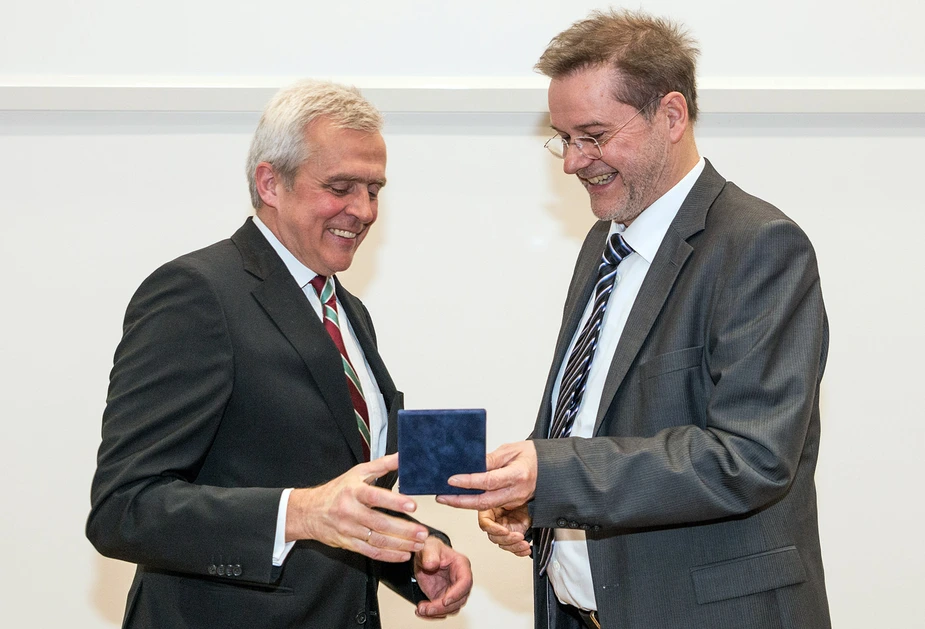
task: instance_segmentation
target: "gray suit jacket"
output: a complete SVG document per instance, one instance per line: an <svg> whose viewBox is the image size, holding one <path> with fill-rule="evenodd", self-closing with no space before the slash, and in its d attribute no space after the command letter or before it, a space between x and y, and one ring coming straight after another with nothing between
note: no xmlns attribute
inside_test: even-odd
<svg viewBox="0 0 925 629"><path fill-rule="evenodd" d="M827 354L828 330L814 251L804 232L780 211L725 181L708 162L665 236L635 302L611 364L597 418L594 438L536 439L539 464L536 496L530 507L534 526L586 529L596 602L603 626L624 629L801 629L830 627L818 534L814 479L820 429L818 392ZM610 224L600 222L591 229L579 256L565 305L563 321L534 436L548 435L552 385L592 290L598 261ZM558 629L575 625L560 613L547 578L535 575L536 627Z"/></svg>
<svg viewBox="0 0 925 629"><path fill-rule="evenodd" d="M288 269L250 219L229 239L174 260L154 272L139 288L129 305L112 372L86 535L104 555L139 564L126 607L124 626L155 628L245 627L286 628L379 627L376 587L380 577L411 598L410 565L382 565L353 553L309 541L297 543L280 569L271 565L278 508L282 488L315 486L331 480L362 460L362 447L339 353ZM337 293L384 397L389 413L388 452L396 448L395 418L403 402L376 349L372 320L362 303L338 284ZM376 483L390 488L396 477L391 472Z"/></svg>

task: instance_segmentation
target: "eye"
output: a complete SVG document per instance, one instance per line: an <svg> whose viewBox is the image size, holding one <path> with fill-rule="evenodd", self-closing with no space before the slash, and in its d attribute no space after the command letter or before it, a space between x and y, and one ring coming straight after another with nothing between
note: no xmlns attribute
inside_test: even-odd
<svg viewBox="0 0 925 629"><path fill-rule="evenodd" d="M353 186L349 184L333 184L328 186L332 193L338 196L345 196L351 193Z"/></svg>
<svg viewBox="0 0 925 629"><path fill-rule="evenodd" d="M377 200L380 191L382 186L378 184L375 184L368 186L368 195L371 200Z"/></svg>

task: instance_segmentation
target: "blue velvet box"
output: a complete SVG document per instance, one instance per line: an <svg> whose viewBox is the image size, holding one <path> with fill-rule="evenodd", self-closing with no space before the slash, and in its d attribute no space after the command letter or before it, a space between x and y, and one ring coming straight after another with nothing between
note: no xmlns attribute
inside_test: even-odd
<svg viewBox="0 0 925 629"><path fill-rule="evenodd" d="M451 409L447 410L400 410L398 414L399 492L409 495L453 494L478 494L482 490L469 490L449 486L446 481L453 474L486 472L486 411L482 409Z"/></svg>

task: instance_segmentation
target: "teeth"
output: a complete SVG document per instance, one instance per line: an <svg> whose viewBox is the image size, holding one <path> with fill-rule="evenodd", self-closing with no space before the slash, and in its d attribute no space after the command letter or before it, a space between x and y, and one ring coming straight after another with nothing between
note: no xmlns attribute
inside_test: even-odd
<svg viewBox="0 0 925 629"><path fill-rule="evenodd" d="M608 182L613 179L616 175L615 171L614 173L607 173L597 176L586 179L592 185L598 185L603 183Z"/></svg>
<svg viewBox="0 0 925 629"><path fill-rule="evenodd" d="M348 231L343 229L331 228L329 231L335 235L338 236L351 239L355 238L358 234L355 232Z"/></svg>

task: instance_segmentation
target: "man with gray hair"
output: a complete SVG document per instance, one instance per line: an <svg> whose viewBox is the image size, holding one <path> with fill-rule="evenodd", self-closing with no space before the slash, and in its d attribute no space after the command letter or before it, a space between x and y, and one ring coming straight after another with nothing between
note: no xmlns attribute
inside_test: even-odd
<svg viewBox="0 0 925 629"><path fill-rule="evenodd" d="M501 548L534 558L536 627L544 629L608 628L621 629L822 629L830 626L817 524L814 476L820 436L819 388L827 356L828 330L814 250L804 232L779 210L725 180L698 152L693 132L697 111L694 40L676 24L640 13L603 11L577 23L553 39L536 67L551 79L548 96L553 135L546 146L589 193L591 211L599 220L586 237L569 288L554 358L531 440L503 445L488 457L488 473L450 478L451 485L489 490L482 495L438 497L445 504L480 509L480 525Z"/></svg>
<svg viewBox="0 0 925 629"><path fill-rule="evenodd" d="M376 592L380 580L416 604L419 617L439 618L456 613L466 602L473 581L468 559L451 548L445 535L413 520L414 500L390 490L397 476L396 417L403 401L378 353L372 321L364 305L338 282L336 273L346 270L378 214L378 195L385 184L386 153L380 113L354 89L326 82L304 82L276 93L258 124L246 167L255 214L231 238L167 263L146 279L130 301L112 370L87 527L88 537L102 554L138 564L125 611L125 628L209 627L324 628L356 626L381 627Z"/></svg>

